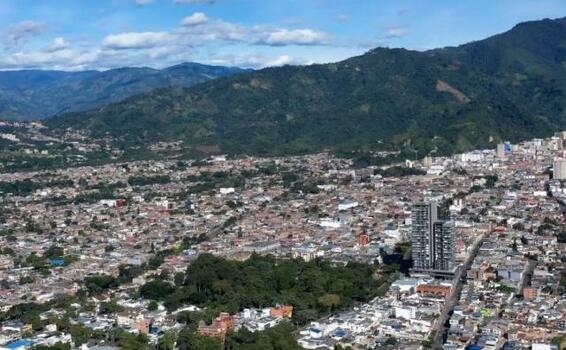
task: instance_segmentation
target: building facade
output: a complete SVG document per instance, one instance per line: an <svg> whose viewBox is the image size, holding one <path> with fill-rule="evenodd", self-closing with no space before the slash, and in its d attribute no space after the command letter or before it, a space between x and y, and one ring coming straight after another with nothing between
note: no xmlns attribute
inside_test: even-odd
<svg viewBox="0 0 566 350"><path fill-rule="evenodd" d="M411 238L413 265L413 270L422 272L429 271L441 271L452 272L455 268L455 239L454 228L453 223L444 221L438 219L438 205L434 202L429 203L419 203L414 205L412 209L412 217Z"/></svg>
<svg viewBox="0 0 566 350"><path fill-rule="evenodd" d="M411 238L413 265L413 268L418 269L427 269L431 268L433 259L432 254L432 231L434 222L438 221L438 207L436 203L432 202L433 203L423 203L415 204L412 209L411 221L412 225L411 230Z"/></svg>
<svg viewBox="0 0 566 350"><path fill-rule="evenodd" d="M454 228L451 222L438 221L433 224L433 245L432 249L433 255L432 267L434 270L445 271L451 271L454 269L455 259L455 249Z"/></svg>
<svg viewBox="0 0 566 350"><path fill-rule="evenodd" d="M553 165L553 178L556 180L566 180L566 159L555 159Z"/></svg>

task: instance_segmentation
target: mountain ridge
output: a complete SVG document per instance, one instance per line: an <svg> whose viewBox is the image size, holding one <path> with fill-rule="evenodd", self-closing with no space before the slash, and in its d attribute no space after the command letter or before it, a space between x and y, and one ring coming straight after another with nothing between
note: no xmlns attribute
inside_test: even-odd
<svg viewBox="0 0 566 350"><path fill-rule="evenodd" d="M86 130L95 138L111 134L125 151L134 144L145 144L159 140L183 140L194 152L210 144L224 153L264 155L311 152L327 149L351 149L373 147L380 143L408 146L417 149L444 153L488 146L492 140L529 138L564 128L566 124L566 74L566 29L566 19L525 22L504 33L456 47L422 51L376 48L365 54L334 63L305 66L289 66L262 69L249 74L233 76L210 81L188 89L177 88L158 90L146 95L136 96L98 110L58 117L47 121L48 125L60 131L70 128Z"/></svg>
<svg viewBox="0 0 566 350"><path fill-rule="evenodd" d="M42 70L29 70L7 71L0 72L0 119L13 120L28 120L41 119L58 114L88 110L119 101L130 96L149 92L154 89L178 86L192 86L209 80L234 74L244 73L251 71L235 67L213 66L188 62L161 69L146 67L124 67L101 71L91 70L74 72Z"/></svg>

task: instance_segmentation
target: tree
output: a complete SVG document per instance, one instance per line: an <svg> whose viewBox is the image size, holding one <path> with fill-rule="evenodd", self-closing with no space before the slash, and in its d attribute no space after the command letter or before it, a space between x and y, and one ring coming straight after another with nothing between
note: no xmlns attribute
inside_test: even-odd
<svg viewBox="0 0 566 350"><path fill-rule="evenodd" d="M170 331L170 332L165 333L164 336L159 339L158 344L158 350L174 350L177 338L177 337L176 333Z"/></svg>
<svg viewBox="0 0 566 350"><path fill-rule="evenodd" d="M325 294L318 299L318 303L324 307L330 310L333 310L339 306L341 302L341 299L339 295L335 294Z"/></svg>
<svg viewBox="0 0 566 350"><path fill-rule="evenodd" d="M169 282L158 279L148 282L142 286L141 285L140 292L141 296L148 299L157 300L163 300L169 295L175 292L175 287Z"/></svg>
<svg viewBox="0 0 566 350"><path fill-rule="evenodd" d="M58 342L53 345L49 346L45 345L40 345L33 348L33 350L70 350L71 348L70 344L66 343Z"/></svg>
<svg viewBox="0 0 566 350"><path fill-rule="evenodd" d="M185 274L183 272L179 272L174 275L174 282L176 286L182 286L184 282L185 278Z"/></svg>
<svg viewBox="0 0 566 350"><path fill-rule="evenodd" d="M148 311L154 311L158 310L158 303L156 301L152 300L151 300L148 306Z"/></svg>
<svg viewBox="0 0 566 350"><path fill-rule="evenodd" d="M31 219L29 219L26 221L25 228L26 232L31 233L42 233L42 231L41 227L38 223Z"/></svg>
<svg viewBox="0 0 566 350"><path fill-rule="evenodd" d="M118 304L115 300L113 300L109 302L104 302L100 304L100 307L99 312L102 314L112 314L116 313L121 312L124 308Z"/></svg>
<svg viewBox="0 0 566 350"><path fill-rule="evenodd" d="M120 330L117 335L118 343L120 347L124 350L148 350L151 348L148 343L150 343L146 335L142 334L135 335L122 330Z"/></svg>
<svg viewBox="0 0 566 350"><path fill-rule="evenodd" d="M95 276L87 277L85 280L85 285L90 294L98 294L106 290L117 286L117 282L115 278L109 275L97 275Z"/></svg>
<svg viewBox="0 0 566 350"><path fill-rule="evenodd" d="M272 328L262 332L257 332L253 333L249 331L244 327L237 332L229 335L226 341L225 349L230 350L298 350L302 349L298 344L293 335L294 327L286 321Z"/></svg>
<svg viewBox="0 0 566 350"><path fill-rule="evenodd" d="M177 347L181 350L219 350L223 348L219 340L215 338L202 336L196 334L190 330L184 328L179 334L177 340Z"/></svg>
<svg viewBox="0 0 566 350"><path fill-rule="evenodd" d="M81 326L83 325L77 324L71 324L69 330L70 333L73 340L73 341L77 347L88 342L92 334L92 331L88 328Z"/></svg>

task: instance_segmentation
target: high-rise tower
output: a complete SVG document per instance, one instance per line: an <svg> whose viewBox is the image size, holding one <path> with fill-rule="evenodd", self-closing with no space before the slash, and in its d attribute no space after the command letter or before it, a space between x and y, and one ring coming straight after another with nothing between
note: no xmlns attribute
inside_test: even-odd
<svg viewBox="0 0 566 350"><path fill-rule="evenodd" d="M411 239L413 263L413 270L417 272L453 272L455 267L455 249L454 228L452 223L444 221L438 219L438 206L435 202L415 204L412 209L412 220Z"/></svg>
<svg viewBox="0 0 566 350"><path fill-rule="evenodd" d="M412 221L411 240L412 247L413 267L416 269L426 269L430 268L432 259L431 240L433 225L438 219L438 205L434 203L423 203L415 204L412 209Z"/></svg>

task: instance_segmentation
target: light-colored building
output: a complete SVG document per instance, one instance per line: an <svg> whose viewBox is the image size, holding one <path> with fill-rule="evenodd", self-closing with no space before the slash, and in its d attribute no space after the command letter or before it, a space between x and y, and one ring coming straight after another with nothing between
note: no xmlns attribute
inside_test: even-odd
<svg viewBox="0 0 566 350"><path fill-rule="evenodd" d="M556 159L553 164L553 175L554 179L559 180L566 180L566 159Z"/></svg>

